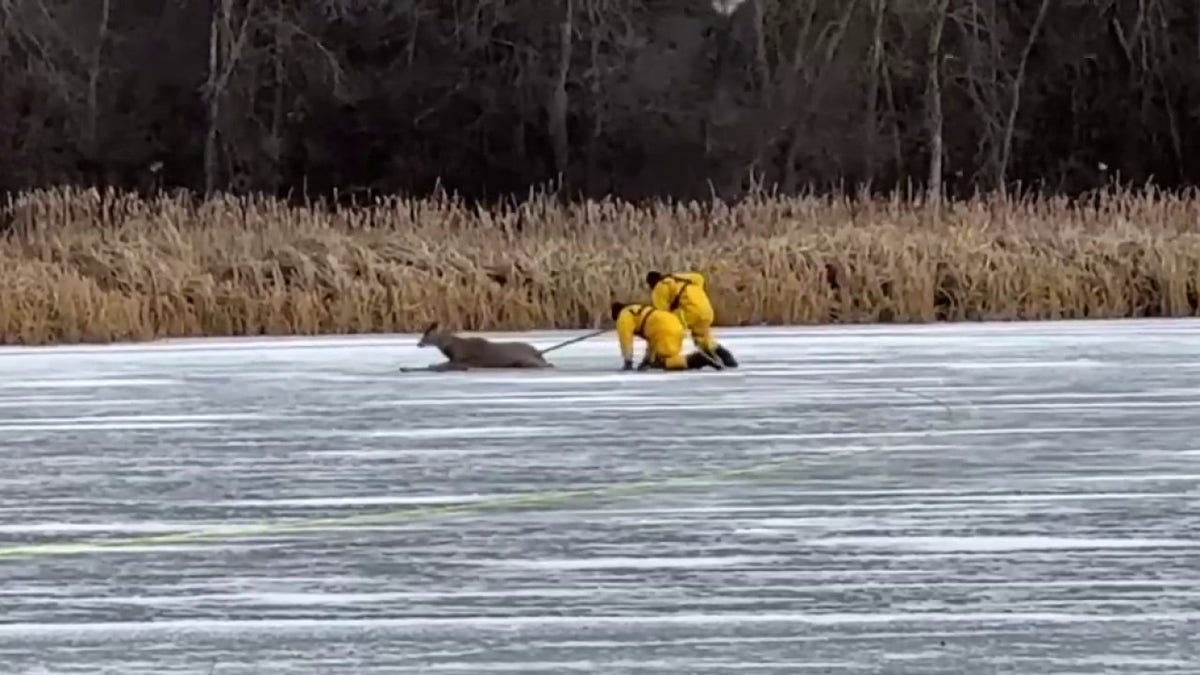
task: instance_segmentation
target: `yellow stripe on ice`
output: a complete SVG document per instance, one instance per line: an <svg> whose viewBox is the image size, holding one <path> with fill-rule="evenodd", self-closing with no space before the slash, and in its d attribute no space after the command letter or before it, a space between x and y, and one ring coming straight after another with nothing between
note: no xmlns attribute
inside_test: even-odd
<svg viewBox="0 0 1200 675"><path fill-rule="evenodd" d="M775 462L745 468L721 470L698 475L648 480L589 488L537 492L462 504L395 509L384 512L325 518L311 518L221 527L157 535L10 546L0 548L0 559L29 558L126 550L200 541L220 541L247 536L348 530L361 525L402 524L438 518L470 515L524 508L548 507L595 498L627 496L650 493L691 484L700 485L778 470L790 462Z"/></svg>

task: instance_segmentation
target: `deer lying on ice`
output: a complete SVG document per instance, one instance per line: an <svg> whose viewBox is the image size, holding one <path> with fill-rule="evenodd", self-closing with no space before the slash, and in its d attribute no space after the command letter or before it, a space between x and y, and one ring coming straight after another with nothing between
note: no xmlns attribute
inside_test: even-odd
<svg viewBox="0 0 1200 675"><path fill-rule="evenodd" d="M479 337L458 337L451 332L438 329L438 322L434 322L425 331L416 345L421 348L429 346L436 347L449 360L422 368L401 368L402 372L423 371L460 371L472 368L553 368L553 364L546 361L543 356L545 350L539 350L530 344L521 342L495 342Z"/></svg>

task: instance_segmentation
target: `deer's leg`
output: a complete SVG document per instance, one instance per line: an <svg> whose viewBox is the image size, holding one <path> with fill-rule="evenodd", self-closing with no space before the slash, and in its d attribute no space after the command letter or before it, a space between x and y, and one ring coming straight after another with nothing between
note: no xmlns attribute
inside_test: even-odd
<svg viewBox="0 0 1200 675"><path fill-rule="evenodd" d="M435 364L429 367L429 370L434 372L457 371L463 371L468 370L468 366L460 362L446 361L446 362Z"/></svg>

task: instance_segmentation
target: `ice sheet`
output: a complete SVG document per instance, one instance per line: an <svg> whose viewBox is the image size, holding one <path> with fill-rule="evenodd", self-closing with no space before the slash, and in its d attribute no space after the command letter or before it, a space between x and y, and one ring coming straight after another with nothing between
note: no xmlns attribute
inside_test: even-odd
<svg viewBox="0 0 1200 675"><path fill-rule="evenodd" d="M572 673L1196 673L1200 649L1200 321L1127 321L727 329L718 332L744 366L726 373L623 373L612 333L551 353L555 371L400 374L396 368L440 361L439 353L414 348L415 335L172 341L139 345L0 349L0 663L18 673ZM61 552L48 546L100 538L126 540L124 547ZM549 346L578 332L490 336ZM215 528L247 528L244 533L189 540L186 535Z"/></svg>

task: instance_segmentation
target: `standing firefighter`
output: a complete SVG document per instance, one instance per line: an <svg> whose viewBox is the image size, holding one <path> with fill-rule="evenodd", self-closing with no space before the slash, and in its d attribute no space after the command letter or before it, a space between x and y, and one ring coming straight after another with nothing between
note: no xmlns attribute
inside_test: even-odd
<svg viewBox="0 0 1200 675"><path fill-rule="evenodd" d="M690 330L693 342L698 348L730 368L736 368L738 363L730 351L718 343L711 331L715 316L713 308L705 289L705 279L699 272L686 272L664 275L657 271L649 271L646 276L646 281L651 290L651 300L655 308L678 314L684 326Z"/></svg>
<svg viewBox="0 0 1200 675"><path fill-rule="evenodd" d="M719 363L699 351L684 356L683 351L684 326L675 314L642 304L614 302L611 306L611 315L616 324L624 370L633 370L633 340L635 336L646 340L646 352L637 370L657 368L668 370L698 369L708 366L721 370Z"/></svg>

